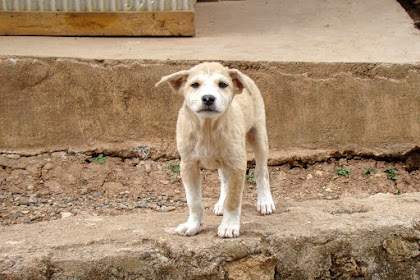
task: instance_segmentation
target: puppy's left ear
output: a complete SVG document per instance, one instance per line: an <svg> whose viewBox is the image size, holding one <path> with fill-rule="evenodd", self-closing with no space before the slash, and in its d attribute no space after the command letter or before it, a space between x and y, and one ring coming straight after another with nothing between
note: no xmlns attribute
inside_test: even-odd
<svg viewBox="0 0 420 280"><path fill-rule="evenodd" d="M183 86L187 79L189 74L189 72L188 70L184 70L162 77L161 79L155 86L157 87L166 82L168 82L170 86L175 93L178 93L181 87Z"/></svg>
<svg viewBox="0 0 420 280"><path fill-rule="evenodd" d="M244 88L251 94L251 89L249 84L248 81L249 78L238 70L236 69L229 69L229 73L233 83L234 89L234 93L237 94L242 93L242 92Z"/></svg>

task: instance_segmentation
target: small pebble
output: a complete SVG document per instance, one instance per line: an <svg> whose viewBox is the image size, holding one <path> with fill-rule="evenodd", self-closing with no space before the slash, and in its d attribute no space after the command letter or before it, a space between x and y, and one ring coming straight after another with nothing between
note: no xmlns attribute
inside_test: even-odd
<svg viewBox="0 0 420 280"><path fill-rule="evenodd" d="M64 152L55 152L51 154L51 157L56 158L64 158L66 157L66 153Z"/></svg>
<svg viewBox="0 0 420 280"><path fill-rule="evenodd" d="M29 205L30 203L30 198L26 197L19 197L18 201L19 205Z"/></svg>
<svg viewBox="0 0 420 280"><path fill-rule="evenodd" d="M29 204L36 204L38 202L38 198L37 200L36 195L32 195L34 196L30 196L29 200Z"/></svg>
<svg viewBox="0 0 420 280"><path fill-rule="evenodd" d="M136 204L135 208L148 208L148 205L146 203L142 203L140 204Z"/></svg>
<svg viewBox="0 0 420 280"><path fill-rule="evenodd" d="M119 204L121 205L118 205L117 209L119 210L123 210L128 209L128 206L123 204Z"/></svg>
<svg viewBox="0 0 420 280"><path fill-rule="evenodd" d="M40 216L42 215L33 215L35 216L31 216L30 219L32 221L36 220L42 217Z"/></svg>
<svg viewBox="0 0 420 280"><path fill-rule="evenodd" d="M80 214L82 211L81 210L77 208L73 208L71 211L71 213L76 214Z"/></svg>
<svg viewBox="0 0 420 280"><path fill-rule="evenodd" d="M16 154L11 154L7 155L7 158L12 159L19 159L20 157L20 155Z"/></svg>
<svg viewBox="0 0 420 280"><path fill-rule="evenodd" d="M150 162L146 162L145 164L145 168L146 172L151 172L152 170L152 166Z"/></svg>
<svg viewBox="0 0 420 280"><path fill-rule="evenodd" d="M54 165L52 163L48 163L44 165L44 169L46 170L50 170L54 168Z"/></svg>
<svg viewBox="0 0 420 280"><path fill-rule="evenodd" d="M69 212L61 212L61 218L63 219L68 218L72 216L73 216L73 214Z"/></svg>

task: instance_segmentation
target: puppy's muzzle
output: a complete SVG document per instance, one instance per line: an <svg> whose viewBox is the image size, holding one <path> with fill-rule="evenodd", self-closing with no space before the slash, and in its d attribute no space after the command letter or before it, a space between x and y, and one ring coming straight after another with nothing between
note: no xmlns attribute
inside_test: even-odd
<svg viewBox="0 0 420 280"><path fill-rule="evenodd" d="M202 98L203 104L207 106L210 106L214 104L216 98L212 95L204 95Z"/></svg>

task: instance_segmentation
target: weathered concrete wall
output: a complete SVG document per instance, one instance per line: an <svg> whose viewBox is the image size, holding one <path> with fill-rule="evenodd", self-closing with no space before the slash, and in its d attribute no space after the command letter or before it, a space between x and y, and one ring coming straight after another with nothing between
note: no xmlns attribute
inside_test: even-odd
<svg viewBox="0 0 420 280"><path fill-rule="evenodd" d="M185 62L125 61L107 60L103 61L50 58L16 58L3 57L0 61L0 151L7 152L33 153L37 151L66 150L117 150L123 147L130 149L139 145L147 145L161 155L176 156L175 141L175 122L182 100L167 87L155 89L154 85L162 75L190 67L198 62ZM281 151L290 151L294 155L313 150L346 151L381 155L392 154L403 154L416 146L420 145L420 65L400 64L324 63L266 63L224 62L226 66L236 67L253 78L261 90L265 99L269 139L273 158Z"/></svg>
<svg viewBox="0 0 420 280"><path fill-rule="evenodd" d="M420 279L420 223L419 192L400 196L381 194L362 199L349 198L336 201L323 200L299 202L290 202L279 212L269 216L259 216L253 207L246 207L242 216L242 236L232 240L218 238L215 233L221 218L207 212L204 230L198 236L184 237L169 234L163 229L175 226L186 218L186 213L153 213L112 217L79 216L50 222L4 227L0 230L0 279L242 279L370 279L393 280Z"/></svg>

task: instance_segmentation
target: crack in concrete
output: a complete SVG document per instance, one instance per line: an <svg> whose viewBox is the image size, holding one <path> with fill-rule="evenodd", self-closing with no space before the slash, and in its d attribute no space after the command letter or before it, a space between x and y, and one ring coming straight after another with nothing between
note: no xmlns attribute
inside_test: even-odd
<svg viewBox="0 0 420 280"><path fill-rule="evenodd" d="M293 166L299 166L304 167L308 165L325 162L332 158L337 160L344 159L373 159L378 161L397 162L409 162L411 170L416 170L420 168L419 164L420 156L420 146L416 146L402 152L388 153L379 153L351 150L338 150L322 151L309 154L299 154L299 152L278 158L274 157L269 159L269 166L280 166L285 164L289 164ZM147 152L137 153L127 155L125 152L116 150L115 151L101 152L104 156L109 157L119 158L123 160L134 159L147 160L149 159L154 161L167 162L175 160L180 160L179 156L175 157L169 157L161 156L155 157L152 153L154 151L147 146L136 146L133 151L135 152L135 148L142 147L141 152L146 147ZM17 155L21 157L34 157L39 155L48 154L50 155L54 153L61 152L71 155L80 155L91 156L98 154L97 150L88 150L83 152L79 151L75 151L68 149L60 149L47 152L40 152L31 154L27 154L0 152L0 155ZM2 167L17 169L26 169L24 168L17 168L13 166L3 165L0 165ZM247 164L255 164L254 160L249 160ZM40 168L43 169L47 163Z"/></svg>

